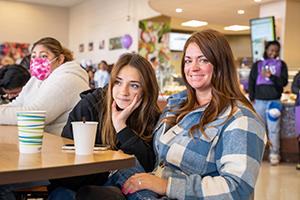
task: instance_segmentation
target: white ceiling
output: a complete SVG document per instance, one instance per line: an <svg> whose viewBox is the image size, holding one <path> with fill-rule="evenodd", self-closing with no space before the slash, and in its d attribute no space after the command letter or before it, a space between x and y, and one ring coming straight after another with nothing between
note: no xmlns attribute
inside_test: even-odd
<svg viewBox="0 0 300 200"><path fill-rule="evenodd" d="M262 0L261 2L257 3L252 0L148 0L150 7L156 11L164 15L172 17L171 24L172 29L180 29L190 31L194 31L204 28L185 28L180 25L182 22L193 19L200 20L208 22L208 26L205 26L205 28L213 28L222 32L230 34L240 34L249 33L249 31L236 32L228 31L223 30L224 26L235 25L249 25L249 20L255 18L259 17L259 8L261 4L264 4L277 1L284 1L282 0ZM66 7L70 7L81 3L86 0L10 0L15 1L48 5ZM238 15L236 11L240 9L246 10L244 15ZM182 8L184 11L181 13L176 13L175 10L177 8ZM125 0L119 0L124 2ZM126 0L130 2L131 0Z"/></svg>
<svg viewBox="0 0 300 200"><path fill-rule="evenodd" d="M156 11L165 15L171 17L171 27L172 29L188 31L198 31L204 29L211 28L219 31L225 34L230 35L249 34L251 30L241 31L225 31L224 28L225 26L236 25L249 25L249 20L255 18L259 18L259 11L260 5L283 0L262 0L261 2L257 3L252 0L171 0L148 0L150 7ZM185 27L181 26L181 23L192 19L209 22L207 26L195 28ZM177 8L182 8L184 12L180 13L176 13L175 10ZM246 13L242 15L237 14L237 11L241 9Z"/></svg>
<svg viewBox="0 0 300 200"><path fill-rule="evenodd" d="M259 3L254 2L254 0L170 0L149 0L149 4L154 10L158 12L172 17L186 19L194 19L199 20L206 21L210 24L217 24L226 26L235 24L240 25L248 25L250 19L259 17L259 8L260 4L268 3L277 1L281 0L263 0ZM246 14L242 15L237 14L237 10L244 9ZM175 10L176 8L180 8L184 9L182 13L176 13Z"/></svg>

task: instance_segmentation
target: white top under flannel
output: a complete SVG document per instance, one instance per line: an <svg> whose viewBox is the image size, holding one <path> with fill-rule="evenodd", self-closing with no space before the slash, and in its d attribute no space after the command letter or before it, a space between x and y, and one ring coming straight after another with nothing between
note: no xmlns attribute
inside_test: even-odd
<svg viewBox="0 0 300 200"><path fill-rule="evenodd" d="M158 159L159 165L156 170L156 174L164 178L168 179L167 196L173 199L203 199L207 200L234 199L243 199L248 200L253 192L257 178L266 142L267 141L265 127L255 114L245 107L238 103L238 109L230 119L224 124L223 122L226 120L231 108L229 108L220 115L217 120L207 125L204 131L208 137L203 136L199 130L194 134L194 138L190 137L189 132L190 128L199 122L206 107L196 109L188 114L176 125L171 127L164 123L158 124L155 133L155 140L154 144ZM170 112L170 108L175 106L185 101L186 97L186 92L182 92L172 96L168 100L168 104L161 117L174 115L174 113Z"/></svg>

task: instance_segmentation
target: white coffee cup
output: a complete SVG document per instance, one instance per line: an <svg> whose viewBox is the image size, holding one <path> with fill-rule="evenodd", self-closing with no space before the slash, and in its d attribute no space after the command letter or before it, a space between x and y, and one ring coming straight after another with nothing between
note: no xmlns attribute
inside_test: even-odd
<svg viewBox="0 0 300 200"><path fill-rule="evenodd" d="M83 122L84 121L80 121L76 122L71 122L73 131L73 135L75 147L75 154L80 155L88 155L93 154L93 150L95 143L96 132L97 128L98 122L93 122L89 121Z"/></svg>

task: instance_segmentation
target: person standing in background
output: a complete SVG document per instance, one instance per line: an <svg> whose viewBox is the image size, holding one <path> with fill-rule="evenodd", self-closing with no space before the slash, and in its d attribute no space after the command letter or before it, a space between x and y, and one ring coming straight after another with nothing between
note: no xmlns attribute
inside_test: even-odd
<svg viewBox="0 0 300 200"><path fill-rule="evenodd" d="M292 83L292 88L291 88L293 93L297 95L297 97L295 103L295 129L297 136L298 134L297 140L298 138L298 146L299 150L298 155L299 155L298 162L295 169L300 170L300 70L295 76Z"/></svg>
<svg viewBox="0 0 300 200"><path fill-rule="evenodd" d="M267 128L269 139L271 143L270 147L270 151L269 158L271 165L275 165L279 164L280 160L280 126L282 105L280 100L283 89L288 83L288 73L287 66L285 62L279 58L280 48L280 43L277 41L271 41L266 44L264 54L262 59L254 63L251 69L249 79L249 99L253 102L255 110L257 111L264 121Z"/></svg>
<svg viewBox="0 0 300 200"><path fill-rule="evenodd" d="M110 75L108 71L108 63L107 65L106 61L102 60L98 65L98 69L95 73L94 75L95 87L97 88L101 87L102 88L108 84L110 77Z"/></svg>
<svg viewBox="0 0 300 200"><path fill-rule="evenodd" d="M163 91L164 83L165 76L164 71L163 65L162 67L160 64L158 58L154 56L150 60L152 66L155 72L157 81L158 81L159 87L161 92Z"/></svg>
<svg viewBox="0 0 300 200"><path fill-rule="evenodd" d="M95 89L96 86L95 85L94 77L95 71L93 67L92 66L88 66L87 68L86 66L86 70L88 74L89 80L89 85L91 89Z"/></svg>

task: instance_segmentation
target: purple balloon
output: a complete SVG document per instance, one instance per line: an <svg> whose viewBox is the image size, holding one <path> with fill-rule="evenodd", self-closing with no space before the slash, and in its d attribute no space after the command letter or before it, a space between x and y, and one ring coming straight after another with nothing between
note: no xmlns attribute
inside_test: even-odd
<svg viewBox="0 0 300 200"><path fill-rule="evenodd" d="M125 34L121 39L121 43L123 48L129 49L130 45L131 47L132 42L132 38L129 34Z"/></svg>

